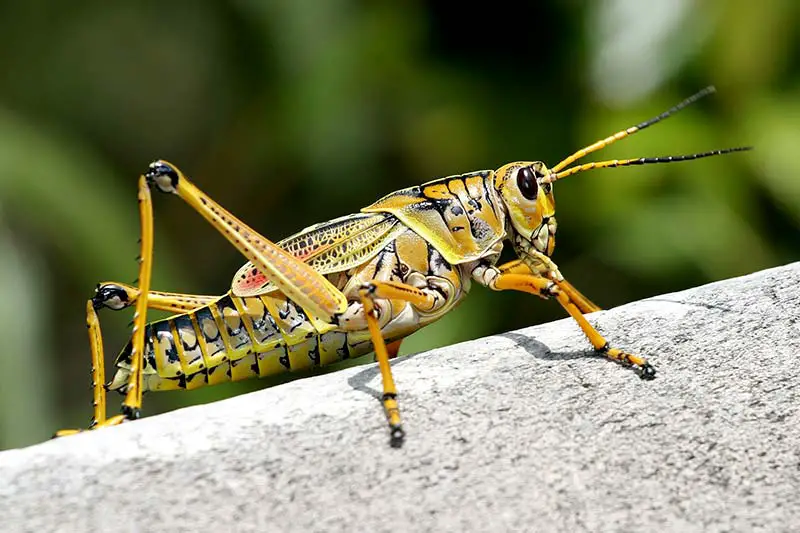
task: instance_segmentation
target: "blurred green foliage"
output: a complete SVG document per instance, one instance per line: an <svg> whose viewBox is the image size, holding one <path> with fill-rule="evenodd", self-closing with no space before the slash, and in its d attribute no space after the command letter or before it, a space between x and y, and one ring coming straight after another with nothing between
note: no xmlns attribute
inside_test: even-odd
<svg viewBox="0 0 800 533"><path fill-rule="evenodd" d="M579 147L660 112L706 84L716 84L720 93L676 117L603 152L602 158L677 154L745 144L756 145L755 152L688 163L586 173L558 184L559 245L554 257L570 280L604 307L796 260L800 254L800 76L800 4L794 1L609 0L602 2L555 1L454 7L442 2L243 0L232 1L124 2L30 0L0 3L0 327L5 344L0 353L0 449L45 440L56 428L84 426L90 416L89 357L84 325L84 303L97 281L135 278L138 229L135 195L136 176L156 157L176 162L208 193L276 241L310 224L354 211L389 192L443 175L498 166L514 159L541 159L552 164ZM156 289L221 294L243 260L193 212L174 198L156 195ZM476 287L465 305L407 341L405 354L563 316L557 305L514 294L493 294ZM150 395L145 402L146 415L263 386L254 382L189 393ZM127 338L129 315L102 313L109 363Z"/></svg>

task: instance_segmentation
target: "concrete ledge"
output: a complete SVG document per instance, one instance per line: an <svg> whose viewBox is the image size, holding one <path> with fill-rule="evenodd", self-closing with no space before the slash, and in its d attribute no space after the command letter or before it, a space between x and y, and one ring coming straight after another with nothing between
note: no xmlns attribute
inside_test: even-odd
<svg viewBox="0 0 800 533"><path fill-rule="evenodd" d="M399 359L394 365L408 437L403 450L390 449L377 393L381 385L374 365L311 378L209 405L190 408L118 427L0 453L0 530L5 532L296 531L632 531L782 531L800 528L800 435L798 355L800 351L800 262L785 267L639 302L593 315L590 320L616 345L648 356L659 372L657 380L643 383L630 371L592 355L576 325L565 320Z"/></svg>

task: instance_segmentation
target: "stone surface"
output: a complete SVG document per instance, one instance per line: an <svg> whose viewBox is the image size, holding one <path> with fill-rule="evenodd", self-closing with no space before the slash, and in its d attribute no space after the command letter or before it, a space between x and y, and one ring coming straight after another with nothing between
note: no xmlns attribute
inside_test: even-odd
<svg viewBox="0 0 800 533"><path fill-rule="evenodd" d="M629 370L592 355L574 322L565 320L399 359L393 365L408 437L404 448L391 450L377 394L381 384L374 364L303 380L208 405L194 407L113 428L0 453L0 529L5 532L294 531L653 531L784 531L800 529L800 434L798 358L800 351L800 267L799 263L736 279L642 301L590 316L593 323L616 345L648 356L659 372L656 381L642 382Z"/></svg>

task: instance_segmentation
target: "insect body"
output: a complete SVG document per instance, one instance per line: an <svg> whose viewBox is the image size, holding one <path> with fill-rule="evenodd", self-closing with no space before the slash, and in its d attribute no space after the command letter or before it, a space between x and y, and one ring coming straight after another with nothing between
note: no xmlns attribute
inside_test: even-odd
<svg viewBox="0 0 800 533"><path fill-rule="evenodd" d="M380 212L352 215L312 227L278 244L285 249L293 249L349 299L347 310L331 322L315 320L299 305L285 296L248 262L233 280L233 289L223 297L210 299L189 312L147 325L145 335L144 390L192 389L204 385L326 365L374 351L358 294L359 289L371 281L412 283L431 299L432 305L419 308L403 301L379 300L375 302L383 335L388 340L402 338L443 315L466 294L460 269L451 265L427 242L392 215ZM110 298L129 305L139 293L134 287L110 283L101 285L94 301L96 305L108 305ZM131 342L118 358L118 370L108 388L122 391L129 383Z"/></svg>
<svg viewBox="0 0 800 533"><path fill-rule="evenodd" d="M566 281L550 257L555 247L556 223L552 183L569 175L594 168L680 161L747 149L735 148L684 156L603 161L567 167L576 160L659 121L714 90L709 87L661 115L585 147L549 170L542 162L514 162L496 169L451 176L392 193L356 214L312 226L274 245L196 188L176 167L164 161L153 162L139 183L142 248L138 287L112 282L101 283L86 307L93 361L95 411L91 427L109 426L138 417L143 391L183 389L319 366L374 351L381 371L384 392L382 400L391 431L391 444L398 447L404 438L390 363L404 337L443 316L465 297L473 281L494 290L517 290L556 300L575 319L595 349L611 359L632 367L644 379L655 378L655 369L643 358L612 347L589 323L583 315L600 309ZM234 277L229 293L218 297L150 291L152 256L151 188L180 196L202 215L249 260ZM132 339L117 359L115 376L105 387L125 394L122 414L106 419L102 341L95 310L102 307L119 309L136 304ZM148 307L177 313L169 318L146 324L145 315ZM496 264L505 243L511 244L519 259L502 265Z"/></svg>

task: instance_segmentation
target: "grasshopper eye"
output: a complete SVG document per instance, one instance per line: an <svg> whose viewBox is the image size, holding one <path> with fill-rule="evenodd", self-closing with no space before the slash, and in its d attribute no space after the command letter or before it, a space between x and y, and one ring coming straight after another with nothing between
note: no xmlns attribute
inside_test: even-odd
<svg viewBox="0 0 800 533"><path fill-rule="evenodd" d="M530 167L523 167L517 171L517 184L520 191L525 198L529 200L535 200L538 192L538 184L535 171Z"/></svg>

